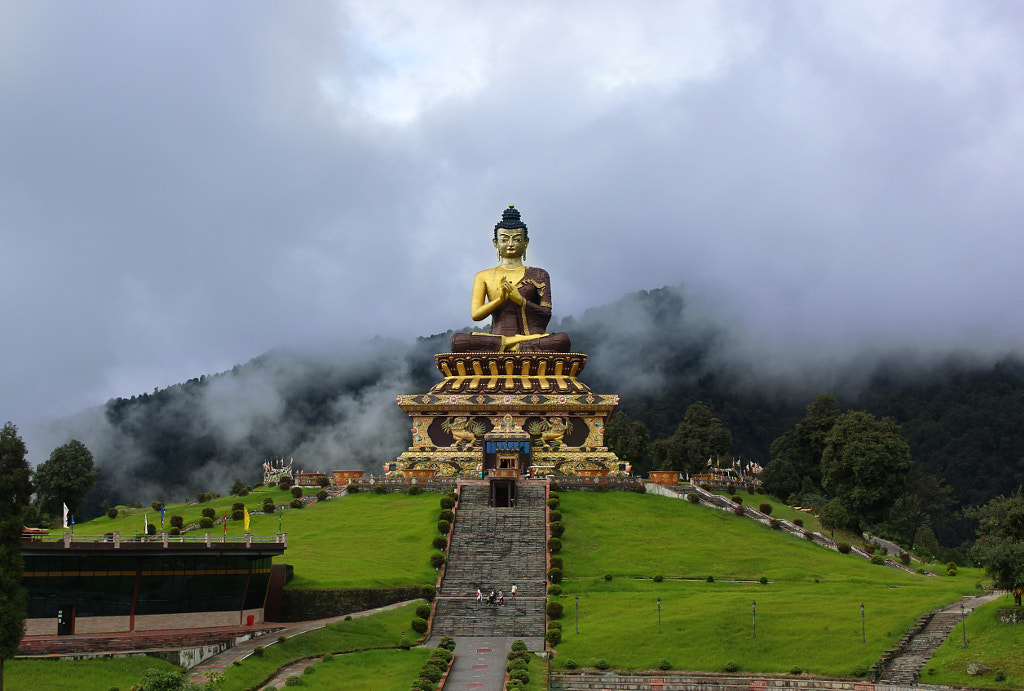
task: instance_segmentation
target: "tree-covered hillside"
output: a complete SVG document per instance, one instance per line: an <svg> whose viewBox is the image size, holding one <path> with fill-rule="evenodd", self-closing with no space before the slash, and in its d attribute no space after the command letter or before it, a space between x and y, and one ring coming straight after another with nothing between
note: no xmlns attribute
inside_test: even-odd
<svg viewBox="0 0 1024 691"><path fill-rule="evenodd" d="M995 362L955 355L928 362L906 356L865 361L862 357L824 372L805 371L798 380L767 374L754 362L730 354L757 350L738 348L731 331L704 314L696 314L681 286L634 293L611 305L586 311L579 319L567 318L552 329L570 332L574 351L588 353L588 364L581 377L593 390L622 395L620 410L649 427L651 441L671 437L691 403L704 402L732 433L732 456L767 464L770 444L800 420L815 394L834 392L842 408L893 417L901 426L917 468L947 480L961 505L978 505L999 494L1008 494L1024 481L1024 363L1014 355ZM377 470L408 447L408 420L395 404L396 394L423 391L439 379L432 354L447 351L451 332L418 339L413 345L372 340L359 354L271 352L223 373L201 377L151 393L116 399L67 423L67 436L85 441L103 472L83 511L97 513L101 502L117 503L181 498L201 490L226 489L236 476L254 482L264 459L294 458L297 469L320 470L355 468Z"/></svg>

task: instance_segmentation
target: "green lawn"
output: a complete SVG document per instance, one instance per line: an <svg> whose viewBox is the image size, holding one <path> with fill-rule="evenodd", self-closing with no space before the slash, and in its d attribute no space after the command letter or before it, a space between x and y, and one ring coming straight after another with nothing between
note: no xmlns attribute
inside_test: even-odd
<svg viewBox="0 0 1024 691"><path fill-rule="evenodd" d="M175 666L166 661L146 656L128 658L83 660L34 660L16 659L4 661L4 691L80 691L84 689L104 691L112 687L117 687L126 691L138 682L147 669L175 670Z"/></svg>
<svg viewBox="0 0 1024 691"><path fill-rule="evenodd" d="M747 671L787 673L794 667L816 674L846 677L857 664L868 667L907 630L920 614L977 591L978 571L964 568L956 578L935 578L875 565L851 555L841 555L797 537L728 513L665 497L627 493L562 493L560 508L566 528L561 555L564 561L563 637L552 667L563 668L570 659L585 667L602 658L620 669L652 669L664 658L676 669L719 671L731 660ZM861 636L860 603L865 603L865 643ZM579 631L576 635L576 595L579 599ZM661 601L661 634L658 630L658 597ZM763 576L770 580L765 586L756 581Z"/></svg>
<svg viewBox="0 0 1024 691"><path fill-rule="evenodd" d="M429 563L440 506L440 495L436 493L378 495L364 492L327 500L302 509L289 509L273 514L255 512L265 497L270 495L278 505L290 502L292 494L278 489L257 488L245 498L225 497L202 504L167 505L164 523L168 529L171 514L183 515L185 523L198 522L203 508L214 507L219 520L226 512L230 517L233 502L243 501L250 512L250 532L257 536L277 535L278 527L288 535L288 547L284 555L275 559L275 563L293 564L296 576L288 588L341 588L404 585L433 585L437 574ZM160 513L151 509L124 509L127 515L112 519L105 516L75 526L76 535L99 535L117 530L125 537L144 532L144 513L150 523L159 526ZM243 521L228 520L226 534L230 537L244 536ZM217 524L209 531L215 540L225 534L224 526ZM207 531L195 530L186 535L201 535Z"/></svg>
<svg viewBox="0 0 1024 691"><path fill-rule="evenodd" d="M240 663L225 670L222 691L243 691L265 682L280 668L295 661L329 652L335 654L335 659L317 664L317 671L338 665L350 670L376 664L377 657L360 654L353 658L338 653L379 648L395 648L400 641L402 633L410 634L410 623L415 614L416 603L372 615L334 623L323 628L293 637L279 644L270 636L262 656L252 655ZM360 673L370 680L366 686L346 685L347 689L407 688L416 677L429 652L416 650L410 657L419 661L411 665L410 673L403 664L400 674L406 674L403 682L390 686L374 686L377 668L372 666L364 669ZM411 652L397 650L391 661L402 658L398 653Z"/></svg>
<svg viewBox="0 0 1024 691"><path fill-rule="evenodd" d="M976 609L967 619L966 626L967 648L963 647L964 630L959 626L954 630L941 648L937 650L922 672L920 679L921 683L955 686L977 686L1000 689L1024 689L1024 656L1020 655L1024 647L1024 624L1009 625L998 622L995 610L1013 608L1013 596L1007 595ZM965 672L969 662L977 662L987 665L994 670L981 676L970 676ZM1006 678L1001 682L995 680L995 671L1002 671Z"/></svg>

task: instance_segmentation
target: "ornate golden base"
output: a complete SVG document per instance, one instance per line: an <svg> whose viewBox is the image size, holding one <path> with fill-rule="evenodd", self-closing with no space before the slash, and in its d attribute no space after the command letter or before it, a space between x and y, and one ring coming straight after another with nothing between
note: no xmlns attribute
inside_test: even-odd
<svg viewBox="0 0 1024 691"><path fill-rule="evenodd" d="M484 455L483 436L495 430L527 432L531 440L533 471L538 474L576 474L584 470L621 473L618 458L604 446L604 425L619 403L618 396L593 393L575 378L586 362L586 355L571 353L535 353L513 354L464 353L436 355L436 362L445 379L425 394L398 395L397 403L411 416L413 444L397 460L397 472L431 468L438 475L472 474L481 470Z"/></svg>

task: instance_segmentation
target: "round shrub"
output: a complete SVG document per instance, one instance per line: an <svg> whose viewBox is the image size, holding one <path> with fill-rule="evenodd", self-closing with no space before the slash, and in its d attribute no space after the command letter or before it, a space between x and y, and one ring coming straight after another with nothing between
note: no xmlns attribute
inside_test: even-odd
<svg viewBox="0 0 1024 691"><path fill-rule="evenodd" d="M793 666L790 671L790 674L796 676L800 675L803 673L803 669L798 666Z"/></svg>
<svg viewBox="0 0 1024 691"><path fill-rule="evenodd" d="M506 672L510 672L517 669L524 670L528 671L528 663L524 660L518 657L506 663Z"/></svg>
<svg viewBox="0 0 1024 691"><path fill-rule="evenodd" d="M440 506L442 510L449 510L453 509L456 504L456 500L450 495L443 495L440 500Z"/></svg>
<svg viewBox="0 0 1024 691"><path fill-rule="evenodd" d="M407 495L414 496L420 494L422 490L419 485L410 485L407 491Z"/></svg>
<svg viewBox="0 0 1024 691"><path fill-rule="evenodd" d="M232 504L232 510L235 511L239 511L244 510L245 506L243 502L236 502Z"/></svg>
<svg viewBox="0 0 1024 691"><path fill-rule="evenodd" d="M439 648L446 650L450 652L455 650L456 643L453 637L449 635L446 635L441 638L438 644Z"/></svg>
<svg viewBox="0 0 1024 691"><path fill-rule="evenodd" d="M203 516L200 521L200 529L210 529L213 527L214 523L213 519L208 516Z"/></svg>
<svg viewBox="0 0 1024 691"><path fill-rule="evenodd" d="M315 495L316 499L319 501L325 501L329 496L328 492L324 489L319 489Z"/></svg>
<svg viewBox="0 0 1024 691"><path fill-rule="evenodd" d="M663 576L659 574L653 577L653 581L656 583L660 583L664 580Z"/></svg>
<svg viewBox="0 0 1024 691"><path fill-rule="evenodd" d="M666 659L661 659L658 664L658 668L664 671L671 670L671 663Z"/></svg>
<svg viewBox="0 0 1024 691"><path fill-rule="evenodd" d="M858 678L864 677L868 674L869 670L865 665L857 664L851 671L851 676Z"/></svg>
<svg viewBox="0 0 1024 691"><path fill-rule="evenodd" d="M521 670L517 670L509 674L510 680L516 680L520 681L525 685L529 683L530 678L528 672Z"/></svg>
<svg viewBox="0 0 1024 691"><path fill-rule="evenodd" d="M610 665L605 659L599 659L595 661L594 668L604 671L610 669Z"/></svg>
<svg viewBox="0 0 1024 691"><path fill-rule="evenodd" d="M431 654L431 659L438 659L442 661L446 664L452 659L453 655L450 651L440 647L433 650Z"/></svg>
<svg viewBox="0 0 1024 691"><path fill-rule="evenodd" d="M884 557L880 555L873 555L870 560L870 563L877 565L885 565L886 562Z"/></svg>
<svg viewBox="0 0 1024 691"><path fill-rule="evenodd" d="M264 500L262 508L263 512L268 514L274 512L276 508L274 500L268 497Z"/></svg>
<svg viewBox="0 0 1024 691"><path fill-rule="evenodd" d="M294 486L290 488L291 495L295 498L301 498L303 495L303 488L298 486Z"/></svg>
<svg viewBox="0 0 1024 691"><path fill-rule="evenodd" d="M550 522L558 522L562 520L562 513L558 510L551 510L548 517Z"/></svg>
<svg viewBox="0 0 1024 691"><path fill-rule="evenodd" d="M549 629L545 637L546 641L553 647L558 645L561 641L562 633L560 629Z"/></svg>
<svg viewBox="0 0 1024 691"><path fill-rule="evenodd" d="M430 560L431 566L437 569L444 565L446 561L446 555L442 552L435 552L431 554Z"/></svg>
<svg viewBox="0 0 1024 691"><path fill-rule="evenodd" d="M803 519L799 518L797 518L792 521L796 526L800 527L804 527L804 523Z"/></svg>
<svg viewBox="0 0 1024 691"><path fill-rule="evenodd" d="M555 629L562 630L562 623L557 620L552 620L548 622L548 629Z"/></svg>
<svg viewBox="0 0 1024 691"><path fill-rule="evenodd" d="M281 489L286 491L290 490L294 483L291 477L286 475L281 477L278 481L278 487Z"/></svg>
<svg viewBox="0 0 1024 691"><path fill-rule="evenodd" d="M287 639L285 635L279 635L276 640L277 644L282 644L286 643Z"/></svg>
<svg viewBox="0 0 1024 691"><path fill-rule="evenodd" d="M730 498L732 502L738 505L742 505L743 501L742 497L738 495L735 495Z"/></svg>
<svg viewBox="0 0 1024 691"><path fill-rule="evenodd" d="M908 567L911 561L911 557L910 554L906 552L902 552L899 557L902 564Z"/></svg>
<svg viewBox="0 0 1024 691"><path fill-rule="evenodd" d="M184 526L184 520L183 516L177 515L172 515L170 518L170 524L172 527L183 528Z"/></svg>
<svg viewBox="0 0 1024 691"><path fill-rule="evenodd" d="M429 618L431 611L431 606L426 603L419 603L416 608L416 616L420 618L427 619Z"/></svg>
<svg viewBox="0 0 1024 691"><path fill-rule="evenodd" d="M441 520L445 520L451 522L454 520L454 513L449 509L443 509L440 511L439 518Z"/></svg>
<svg viewBox="0 0 1024 691"><path fill-rule="evenodd" d="M213 500L212 493L202 492L197 494L197 501L200 503L205 503Z"/></svg>
<svg viewBox="0 0 1024 691"><path fill-rule="evenodd" d="M734 673L739 671L740 667L738 663L732 660L728 660L722 669L728 673Z"/></svg>
<svg viewBox="0 0 1024 691"><path fill-rule="evenodd" d="M419 597L428 601L433 601L436 595L436 588L432 585L426 585L424 586L420 586L419 591Z"/></svg>
<svg viewBox="0 0 1024 691"><path fill-rule="evenodd" d="M556 537L548 538L547 544L549 551L554 554L560 551L562 547L562 544L560 539Z"/></svg>
<svg viewBox="0 0 1024 691"><path fill-rule="evenodd" d="M159 512L164 505L164 503L160 501L156 501L152 502L151 506L153 510Z"/></svg>
<svg viewBox="0 0 1024 691"><path fill-rule="evenodd" d="M562 557L557 556L553 556L549 559L551 568L564 568L563 561Z"/></svg>
<svg viewBox="0 0 1024 691"><path fill-rule="evenodd" d="M256 645L253 650L253 654L258 657L262 656L264 654L265 650L264 646Z"/></svg>
<svg viewBox="0 0 1024 691"><path fill-rule="evenodd" d="M399 643L399 647L406 650L410 649L412 646L412 642L408 637L403 637Z"/></svg>
<svg viewBox="0 0 1024 691"><path fill-rule="evenodd" d="M735 515L739 516L743 516L745 512L743 507L741 506L743 505L736 505L732 510Z"/></svg>
<svg viewBox="0 0 1024 691"><path fill-rule="evenodd" d="M845 542L838 542L837 545L837 551L842 554L849 554L851 551L851 545Z"/></svg>
<svg viewBox="0 0 1024 691"><path fill-rule="evenodd" d="M695 492L691 492L686 495L687 500L691 503L696 504L700 502L700 498Z"/></svg>
<svg viewBox="0 0 1024 691"><path fill-rule="evenodd" d="M547 500L547 506L552 509L557 509L560 505L560 500L556 497L553 496Z"/></svg>
<svg viewBox="0 0 1024 691"><path fill-rule="evenodd" d="M516 639L510 647L511 650L517 652L528 652L528 647L522 639Z"/></svg>
<svg viewBox="0 0 1024 691"><path fill-rule="evenodd" d="M443 550L447 547L447 538L443 536L439 535L434 537L432 544L436 549Z"/></svg>
<svg viewBox="0 0 1024 691"><path fill-rule="evenodd" d="M289 506L293 509L302 509L304 505L302 499L298 498L294 498L289 502Z"/></svg>
<svg viewBox="0 0 1024 691"><path fill-rule="evenodd" d="M759 580L760 584L764 585L768 584L769 580L766 576L762 576Z"/></svg>
<svg viewBox="0 0 1024 691"><path fill-rule="evenodd" d="M215 518L216 512L214 508L210 507L206 507L202 509L201 514L202 517L207 517L211 519Z"/></svg>
<svg viewBox="0 0 1024 691"><path fill-rule="evenodd" d="M346 489L349 494L357 493L361 490L359 485L353 481L351 481L346 485Z"/></svg>
<svg viewBox="0 0 1024 691"><path fill-rule="evenodd" d="M561 586L558 584L553 584L548 587L547 592L549 596L553 597L557 597L561 595L563 591Z"/></svg>
<svg viewBox="0 0 1024 691"><path fill-rule="evenodd" d="M436 685L427 679L420 677L413 682L411 687L412 691L434 691Z"/></svg>
<svg viewBox="0 0 1024 691"><path fill-rule="evenodd" d="M707 576L705 580L709 583L713 583L714 581L715 580L713 576L709 575L710 576Z"/></svg>
<svg viewBox="0 0 1024 691"><path fill-rule="evenodd" d="M420 634L424 634L427 630L428 626L426 619L420 617L416 617L412 619L410 626L413 630Z"/></svg>
<svg viewBox="0 0 1024 691"><path fill-rule="evenodd" d="M574 670L578 668L578 663L573 659L568 659L566 662L566 668L570 670Z"/></svg>
<svg viewBox="0 0 1024 691"><path fill-rule="evenodd" d="M303 671L303 675L307 675L312 674L316 672L315 666L311 665L308 665Z"/></svg>
<svg viewBox="0 0 1024 691"><path fill-rule="evenodd" d="M614 578L613 577L611 573L605 573L603 577L604 581L610 581Z"/></svg>
<svg viewBox="0 0 1024 691"><path fill-rule="evenodd" d="M559 522L554 522L549 525L549 530L552 537L559 538L564 534L565 528L563 523Z"/></svg>
<svg viewBox="0 0 1024 691"><path fill-rule="evenodd" d="M553 601L548 601L545 612L552 619L557 619L561 617L563 612L563 607L561 603Z"/></svg>
<svg viewBox="0 0 1024 691"><path fill-rule="evenodd" d="M758 510L762 513L766 515L770 515L773 509L772 505L767 503L760 503Z"/></svg>
<svg viewBox="0 0 1024 691"><path fill-rule="evenodd" d="M867 554L872 555L876 552L876 545L870 543L865 544L863 549Z"/></svg>
<svg viewBox="0 0 1024 691"><path fill-rule="evenodd" d="M387 493L387 488L382 485L375 485L373 491L376 495L382 495Z"/></svg>
<svg viewBox="0 0 1024 691"><path fill-rule="evenodd" d="M736 485L733 483L729 483L727 486L726 490L728 494L732 495L736 493Z"/></svg>
<svg viewBox="0 0 1024 691"><path fill-rule="evenodd" d="M451 528L451 523L446 520L439 520L437 524L437 529L442 535L446 535L450 532Z"/></svg>
<svg viewBox="0 0 1024 691"><path fill-rule="evenodd" d="M436 684L444 676L442 671L432 666L424 665L419 674L420 677L427 679Z"/></svg>
<svg viewBox="0 0 1024 691"><path fill-rule="evenodd" d="M304 686L305 683L300 676L288 677L285 683L285 686Z"/></svg>
<svg viewBox="0 0 1024 691"><path fill-rule="evenodd" d="M111 508L107 510L106 514L108 518L113 519L117 517L119 512L117 508Z"/></svg>
<svg viewBox="0 0 1024 691"><path fill-rule="evenodd" d="M325 476L317 477L316 483L319 487L324 488L328 487L331 483L329 479Z"/></svg>
<svg viewBox="0 0 1024 691"><path fill-rule="evenodd" d="M234 510L232 513L232 519L235 521L242 521L244 518L244 510Z"/></svg>
<svg viewBox="0 0 1024 691"><path fill-rule="evenodd" d="M954 577L957 575L957 570L955 567L951 568L946 567L948 568L946 570L947 576Z"/></svg>
<svg viewBox="0 0 1024 691"><path fill-rule="evenodd" d="M563 572L561 568L554 567L549 570L547 575L548 579L551 583L556 584L561 582L563 577Z"/></svg>
<svg viewBox="0 0 1024 691"><path fill-rule="evenodd" d="M181 534L181 528L180 528L176 526L171 526L168 532L170 535L174 535L176 536Z"/></svg>

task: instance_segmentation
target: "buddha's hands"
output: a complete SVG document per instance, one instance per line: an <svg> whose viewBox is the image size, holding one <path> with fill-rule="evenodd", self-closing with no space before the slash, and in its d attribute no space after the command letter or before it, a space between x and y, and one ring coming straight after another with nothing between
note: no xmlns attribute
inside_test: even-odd
<svg viewBox="0 0 1024 691"><path fill-rule="evenodd" d="M502 301L510 300L516 304L522 306L525 300L516 287L507 279L503 279L502 284Z"/></svg>

